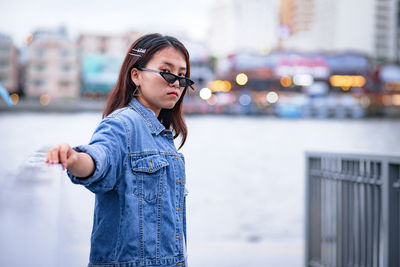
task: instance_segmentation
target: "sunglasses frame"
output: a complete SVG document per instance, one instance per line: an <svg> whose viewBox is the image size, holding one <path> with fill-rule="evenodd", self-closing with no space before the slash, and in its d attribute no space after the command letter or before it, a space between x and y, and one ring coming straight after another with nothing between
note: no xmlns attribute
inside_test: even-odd
<svg viewBox="0 0 400 267"><path fill-rule="evenodd" d="M189 87L194 84L194 81L184 76L179 76L167 71L161 71L140 67L139 70L145 71L149 71L160 74L163 79L169 84L173 84L177 79L179 83L179 86L184 87ZM175 78L173 82L169 82L164 76L164 74L172 75ZM182 81L184 80L188 83L189 83L188 85L184 86L181 85L181 81ZM193 87L192 89L194 90Z"/></svg>

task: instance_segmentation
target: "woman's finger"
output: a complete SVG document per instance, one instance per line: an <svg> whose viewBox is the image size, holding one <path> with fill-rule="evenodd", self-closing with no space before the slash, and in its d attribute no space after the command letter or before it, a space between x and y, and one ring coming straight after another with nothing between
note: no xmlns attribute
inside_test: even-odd
<svg viewBox="0 0 400 267"><path fill-rule="evenodd" d="M48 150L47 153L47 157L45 161L45 163L49 163L50 161L50 150Z"/></svg>
<svg viewBox="0 0 400 267"><path fill-rule="evenodd" d="M60 147L59 152L59 156L60 162L62 165L64 170L66 168L67 164L67 158L68 160L67 154L68 156L69 145L67 144L62 144Z"/></svg>
<svg viewBox="0 0 400 267"><path fill-rule="evenodd" d="M50 150L51 157L50 162L50 163L54 164L59 163L59 146L57 146Z"/></svg>

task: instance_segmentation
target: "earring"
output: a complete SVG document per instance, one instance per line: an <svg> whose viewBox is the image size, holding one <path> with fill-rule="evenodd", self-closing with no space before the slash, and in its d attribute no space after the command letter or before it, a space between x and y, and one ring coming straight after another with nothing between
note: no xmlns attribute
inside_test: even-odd
<svg viewBox="0 0 400 267"><path fill-rule="evenodd" d="M133 93L134 98L136 96L140 96L139 89L140 86L136 86L136 88Z"/></svg>

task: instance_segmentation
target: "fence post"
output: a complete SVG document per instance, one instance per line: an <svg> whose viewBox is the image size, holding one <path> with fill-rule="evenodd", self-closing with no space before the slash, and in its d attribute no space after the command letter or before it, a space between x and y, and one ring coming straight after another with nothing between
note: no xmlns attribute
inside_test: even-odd
<svg viewBox="0 0 400 267"><path fill-rule="evenodd" d="M305 180L306 184L305 189L305 204L306 202L305 209L305 240L305 262L304 266L306 267L310 266L308 264L309 260L311 257L311 245L310 230L311 224L310 220L311 214L309 206L310 202L310 189L311 185L310 170L310 165L309 161L310 161L309 157L310 157L308 153L306 153L305 162Z"/></svg>
<svg viewBox="0 0 400 267"><path fill-rule="evenodd" d="M383 168L382 169L382 177L384 177L382 188L382 247L383 253L382 262L382 266L396 267L400 266L399 257L399 226L399 176L399 164L395 164L391 163L390 159L385 159Z"/></svg>
<svg viewBox="0 0 400 267"><path fill-rule="evenodd" d="M305 267L326 266L339 267L346 266L359 267L363 266L384 267L400 267L400 157L392 156L309 152L305 152L306 168L305 223Z"/></svg>

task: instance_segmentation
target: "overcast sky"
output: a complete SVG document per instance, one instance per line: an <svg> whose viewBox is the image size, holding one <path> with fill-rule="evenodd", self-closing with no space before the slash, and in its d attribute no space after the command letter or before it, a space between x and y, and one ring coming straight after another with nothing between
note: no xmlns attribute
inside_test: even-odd
<svg viewBox="0 0 400 267"><path fill-rule="evenodd" d="M80 33L90 32L99 33L121 33L131 30L143 32L158 32L166 34L176 34L185 31L190 38L200 41L205 40L209 25L209 9L215 0L131 0L100 0L94 1L72 0L0 0L0 32L11 36L17 46L21 46L29 33L39 28L54 28L62 25L66 26L71 36L75 37Z"/></svg>

